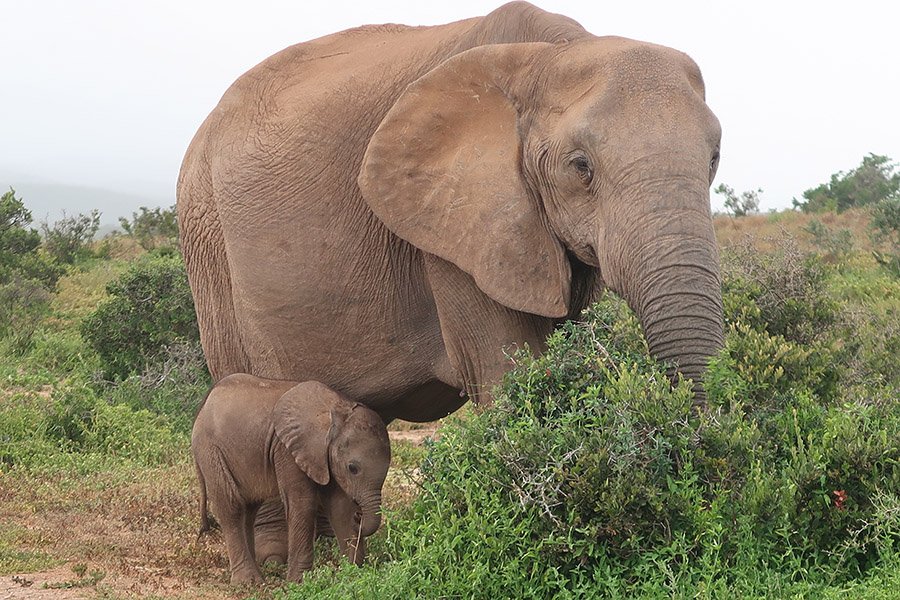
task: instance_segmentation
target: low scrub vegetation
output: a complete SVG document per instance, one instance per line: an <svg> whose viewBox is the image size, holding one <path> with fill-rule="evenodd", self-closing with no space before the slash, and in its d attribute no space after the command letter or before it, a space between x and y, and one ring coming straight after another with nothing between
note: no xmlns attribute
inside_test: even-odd
<svg viewBox="0 0 900 600"><path fill-rule="evenodd" d="M689 381L668 382L665 366L650 358L637 321L622 300L607 293L577 321L553 332L545 355L518 352L490 410L467 410L443 424L438 441L397 443L385 498L386 524L370 541L369 563L361 569L343 563L331 545L316 551L325 563L298 584L257 590L256 598L435 598L750 597L895 598L900 585L900 387L900 280L881 259L898 253L892 200L881 199L842 213L758 215L722 220L726 345L706 374L707 406L694 407ZM140 594L175 596L239 596L248 592L228 587L224 543L216 536L197 540L196 487L188 450L192 416L209 383L184 270L171 234L172 213L144 210L130 221L131 233L74 252L66 265L49 252L19 199L10 191L0 202L0 495L0 574L35 572L70 560L62 586L94 588L106 598L133 593L116 587L121 577L139 582ZM832 231L852 230L855 243L837 256L806 228L814 218Z"/></svg>
<svg viewBox="0 0 900 600"><path fill-rule="evenodd" d="M391 515L376 566L335 572L323 569L284 594L291 598L371 594L377 597L716 597L869 596L885 585L899 585L900 496L900 415L896 402L900 388L894 369L879 367L895 361L898 333L846 343L860 326L889 329L895 313L845 300L834 291L841 276L785 239L778 252L751 260L745 248L728 253L725 289L728 341L707 372L708 406L694 410L690 385L684 381L671 388L662 365L650 358L635 318L620 299L608 295L586 312L581 323L568 323L551 336L547 353L538 358L522 352L498 392L496 406L445 426L423 462L422 491L412 505ZM882 280L887 296L900 290L895 281ZM865 378L852 372L859 363L870 364Z"/></svg>

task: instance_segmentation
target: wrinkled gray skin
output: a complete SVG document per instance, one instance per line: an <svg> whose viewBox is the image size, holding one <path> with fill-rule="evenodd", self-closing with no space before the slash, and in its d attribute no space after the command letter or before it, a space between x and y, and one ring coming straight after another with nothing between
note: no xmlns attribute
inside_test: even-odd
<svg viewBox="0 0 900 600"><path fill-rule="evenodd" d="M284 520L279 523L282 536L262 536L261 558L287 559L287 578L298 582L303 572L312 568L317 517L324 517L331 526L343 553L355 564L361 564L365 556L365 538L379 529L381 516L381 491L390 461L390 448L386 428L378 415L363 405L350 401L319 382L300 383L269 380L239 373L222 379L210 392L194 423L191 445L201 487L201 532L209 528L206 505L207 497L222 526L228 552L232 583L261 583L254 537L254 521L263 502L279 497L287 524L286 549L283 544Z"/></svg>
<svg viewBox="0 0 900 600"><path fill-rule="evenodd" d="M177 189L182 248L198 314L202 345L214 379L239 371L279 379L318 380L371 406L385 420L429 421L455 411L468 397L489 402L489 389L512 366L503 349L524 344L540 352L547 334L563 319L577 316L597 290L608 287L622 295L638 315L652 353L697 382L708 358L723 345L723 324L718 253L710 214L709 189L718 163L720 126L707 105L701 72L689 57L669 48L622 38L593 36L572 20L516 1L481 17L435 27L367 26L289 47L239 77L201 127L186 153Z"/></svg>

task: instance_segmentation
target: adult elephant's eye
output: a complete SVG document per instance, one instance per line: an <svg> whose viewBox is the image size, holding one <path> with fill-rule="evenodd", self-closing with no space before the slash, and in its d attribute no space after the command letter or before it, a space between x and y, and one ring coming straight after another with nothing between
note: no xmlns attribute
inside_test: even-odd
<svg viewBox="0 0 900 600"><path fill-rule="evenodd" d="M579 155L572 158L571 163L580 178L585 185L589 185L591 183L593 176L593 170L589 161L584 155Z"/></svg>
<svg viewBox="0 0 900 600"><path fill-rule="evenodd" d="M711 159L709 166L710 181L712 181L716 173L719 162L720 154L718 148L714 153Z"/></svg>
<svg viewBox="0 0 900 600"><path fill-rule="evenodd" d="M358 464L354 462L350 462L348 465L348 469L351 474L355 475L359 474L360 470L360 468Z"/></svg>

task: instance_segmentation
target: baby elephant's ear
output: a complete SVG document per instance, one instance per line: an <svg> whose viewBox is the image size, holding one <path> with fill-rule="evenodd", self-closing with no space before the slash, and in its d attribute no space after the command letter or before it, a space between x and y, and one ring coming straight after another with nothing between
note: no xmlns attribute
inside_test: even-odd
<svg viewBox="0 0 900 600"><path fill-rule="evenodd" d="M278 401L275 406L273 416L276 435L292 455L298 466L315 482L320 485L328 484L330 477L328 462L328 448L341 418L341 405L345 403L335 391L321 383L312 381L302 383L288 390Z"/></svg>

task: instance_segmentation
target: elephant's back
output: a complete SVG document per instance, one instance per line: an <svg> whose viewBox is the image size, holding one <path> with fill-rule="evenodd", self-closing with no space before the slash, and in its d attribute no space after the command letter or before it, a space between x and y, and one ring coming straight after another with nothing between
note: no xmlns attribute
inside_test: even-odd
<svg viewBox="0 0 900 600"><path fill-rule="evenodd" d="M477 18L446 25L427 27L415 27L391 24L362 26L290 46L267 58L239 77L226 91L212 115L235 126L248 119L271 126L283 119L292 120L298 115L305 115L304 122L314 121L318 117L331 117L331 113L346 117L364 116L376 124L408 83L414 80L451 54L456 41ZM230 127L223 132L220 142L227 145L242 135L239 127ZM350 121L343 119L333 125L350 126ZM378 107L379 98L384 98L385 106Z"/></svg>
<svg viewBox="0 0 900 600"><path fill-rule="evenodd" d="M203 402L196 418L194 428L195 432L203 431L216 436L226 435L234 431L264 431L268 428L266 424L271 421L271 413L277 401L287 390L296 385L295 381L270 380L243 373L236 373L223 378L212 388Z"/></svg>
<svg viewBox="0 0 900 600"><path fill-rule="evenodd" d="M286 49L246 73L225 95L215 117L218 126L208 152L212 186L226 247L236 318L241 327L241 339L255 374L301 380L317 379L357 398L378 390L387 398L427 377L443 348L434 305L427 290L420 252L389 232L363 201L356 182L366 145L384 115L409 82L439 63L454 39L452 30L471 26L464 23L432 28L377 26L337 34Z"/></svg>

